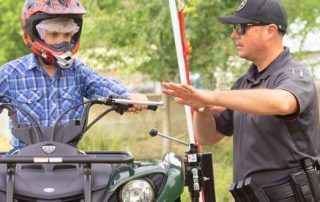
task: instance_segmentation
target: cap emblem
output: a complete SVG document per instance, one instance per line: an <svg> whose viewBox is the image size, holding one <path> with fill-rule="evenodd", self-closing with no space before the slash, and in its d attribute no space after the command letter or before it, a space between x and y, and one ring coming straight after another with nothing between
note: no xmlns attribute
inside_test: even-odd
<svg viewBox="0 0 320 202"><path fill-rule="evenodd" d="M247 3L247 0L243 0L241 4L239 6L236 11L239 11L244 8Z"/></svg>

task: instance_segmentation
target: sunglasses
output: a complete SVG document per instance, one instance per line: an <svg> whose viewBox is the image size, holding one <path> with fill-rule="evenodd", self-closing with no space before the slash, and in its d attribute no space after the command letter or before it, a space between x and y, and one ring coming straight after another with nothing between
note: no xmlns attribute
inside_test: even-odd
<svg viewBox="0 0 320 202"><path fill-rule="evenodd" d="M246 33L246 29L247 27L258 26L265 26L269 24L261 23L249 23L247 24L237 24L233 25L233 31L235 31L240 35L244 35Z"/></svg>

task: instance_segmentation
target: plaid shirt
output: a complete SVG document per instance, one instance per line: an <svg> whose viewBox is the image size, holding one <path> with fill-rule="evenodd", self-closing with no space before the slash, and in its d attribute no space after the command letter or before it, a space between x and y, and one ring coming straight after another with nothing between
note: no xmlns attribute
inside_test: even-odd
<svg viewBox="0 0 320 202"><path fill-rule="evenodd" d="M42 126L52 126L57 118L65 111L73 106L82 102L83 98L92 99L108 96L114 94L124 97L129 97L129 90L117 81L99 76L97 73L78 60L75 60L71 68L67 70L62 70L62 75L57 71L53 78L50 78L45 71L41 68L35 55L30 54L8 63L0 67L0 95L7 95L19 101L24 109L28 111ZM83 106L70 112L64 116L61 123L65 123L71 120L81 119L83 112ZM29 123L27 116L18 111L18 118L20 123ZM24 146L19 140L12 136L10 143L15 147ZM10 121L10 128L12 126Z"/></svg>

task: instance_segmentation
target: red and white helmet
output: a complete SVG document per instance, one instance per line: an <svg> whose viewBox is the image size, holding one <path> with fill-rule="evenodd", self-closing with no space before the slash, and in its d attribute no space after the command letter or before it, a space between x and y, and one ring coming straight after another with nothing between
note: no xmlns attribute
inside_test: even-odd
<svg viewBox="0 0 320 202"><path fill-rule="evenodd" d="M24 42L30 49L34 53L43 59L46 63L53 64L57 65L62 68L66 68L70 67L73 62L74 56L77 52L79 48L80 44L80 38L83 20L82 17L86 12L84 8L81 4L79 0L26 0L22 13L21 20L22 27L23 33L23 38ZM38 33L36 29L36 25L43 20L47 19L58 18L72 18L79 27L79 31L73 35L71 42L70 50L57 49L54 47L46 44L41 38Z"/></svg>

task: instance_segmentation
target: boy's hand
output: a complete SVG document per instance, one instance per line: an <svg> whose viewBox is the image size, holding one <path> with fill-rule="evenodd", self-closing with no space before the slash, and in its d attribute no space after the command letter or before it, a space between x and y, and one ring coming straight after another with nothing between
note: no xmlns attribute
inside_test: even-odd
<svg viewBox="0 0 320 202"><path fill-rule="evenodd" d="M138 94L139 93L135 94L131 94L129 97L130 100L137 101L148 101L148 100L147 96L143 94ZM148 106L143 104L134 104L133 107L129 108L128 111L131 112L138 112L144 110L146 110Z"/></svg>

